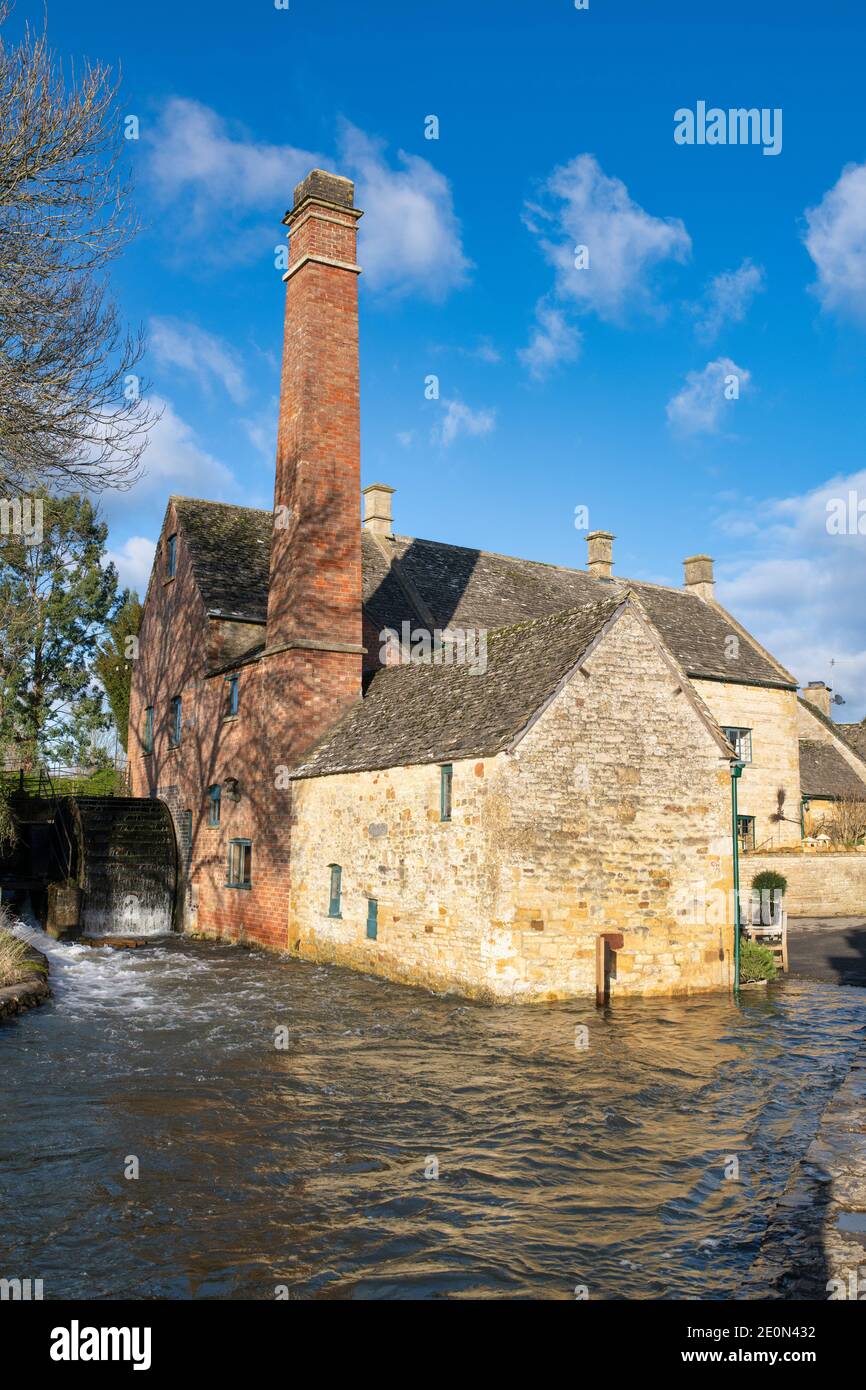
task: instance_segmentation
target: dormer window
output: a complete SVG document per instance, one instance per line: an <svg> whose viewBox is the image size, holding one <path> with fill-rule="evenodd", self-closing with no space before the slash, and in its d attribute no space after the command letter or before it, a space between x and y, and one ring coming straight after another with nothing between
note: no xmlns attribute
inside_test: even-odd
<svg viewBox="0 0 866 1390"><path fill-rule="evenodd" d="M176 571L177 545L177 537L175 533L169 537L166 543L166 578L171 579L175 577Z"/></svg>

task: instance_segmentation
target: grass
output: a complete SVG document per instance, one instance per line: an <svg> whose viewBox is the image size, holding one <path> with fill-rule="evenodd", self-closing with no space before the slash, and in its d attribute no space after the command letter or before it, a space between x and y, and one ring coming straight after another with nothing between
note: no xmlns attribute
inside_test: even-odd
<svg viewBox="0 0 866 1390"><path fill-rule="evenodd" d="M26 942L11 932L6 925L9 919L6 909L0 907L0 988L20 983L24 980L32 977L34 973L41 973L44 968L39 961L31 958Z"/></svg>

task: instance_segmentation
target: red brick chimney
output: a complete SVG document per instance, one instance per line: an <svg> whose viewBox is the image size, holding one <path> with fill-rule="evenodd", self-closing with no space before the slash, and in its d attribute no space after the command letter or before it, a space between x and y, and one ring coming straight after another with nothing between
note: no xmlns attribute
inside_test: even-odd
<svg viewBox="0 0 866 1390"><path fill-rule="evenodd" d="M361 587L360 467L357 225L362 213L354 207L354 184L344 177L314 169L295 189L293 206L284 219L290 239L279 416L267 624L267 649L296 645L338 651L360 647L362 638Z"/></svg>

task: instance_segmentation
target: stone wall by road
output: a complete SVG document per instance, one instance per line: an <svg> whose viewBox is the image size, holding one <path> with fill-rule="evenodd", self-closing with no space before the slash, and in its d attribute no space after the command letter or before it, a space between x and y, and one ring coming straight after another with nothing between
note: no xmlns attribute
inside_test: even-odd
<svg viewBox="0 0 866 1390"><path fill-rule="evenodd" d="M741 881L744 888L749 887L755 874L766 869L777 870L789 880L785 903L790 916L866 916L866 852L830 852L820 851L815 853L773 854L750 854L741 859Z"/></svg>

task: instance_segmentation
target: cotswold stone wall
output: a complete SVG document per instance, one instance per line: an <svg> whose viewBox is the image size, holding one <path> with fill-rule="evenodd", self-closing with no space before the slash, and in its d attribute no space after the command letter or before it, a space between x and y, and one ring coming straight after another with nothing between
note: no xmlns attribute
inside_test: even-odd
<svg viewBox="0 0 866 1390"><path fill-rule="evenodd" d="M742 887L748 887L756 873L769 869L782 873L789 882L785 903L790 916L866 916L866 852L819 852L777 855L763 854L745 856L741 862Z"/></svg>
<svg viewBox="0 0 866 1390"><path fill-rule="evenodd" d="M639 618L627 612L600 641L581 672L574 674L511 754L454 763L452 821L439 820L439 768L434 765L307 779L296 782L288 947L304 958L337 962L401 981L501 1000L544 1000L594 993L596 939L601 932L623 931L623 947L616 955L611 994L668 994L730 987L732 924L696 925L684 906L687 897L731 894L730 775L723 753ZM343 869L342 917L328 918L329 865ZM378 939L365 935L370 897L378 902Z"/></svg>
<svg viewBox="0 0 866 1390"><path fill-rule="evenodd" d="M797 844L801 839L798 700L795 692L696 679L691 683L721 726L748 728L752 729L752 762L745 767L740 781L738 795L739 814L756 818L756 842L759 847L766 842L772 845ZM774 822L771 818L778 813L778 793L780 788L785 790L784 821Z"/></svg>

